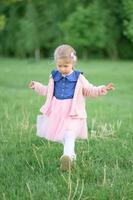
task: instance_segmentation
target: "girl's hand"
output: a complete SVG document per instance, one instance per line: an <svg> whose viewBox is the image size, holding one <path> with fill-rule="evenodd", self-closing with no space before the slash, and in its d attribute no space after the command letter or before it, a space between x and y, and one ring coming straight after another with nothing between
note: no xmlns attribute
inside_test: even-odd
<svg viewBox="0 0 133 200"><path fill-rule="evenodd" d="M35 87L34 81L31 81L28 86L29 88L34 89Z"/></svg>
<svg viewBox="0 0 133 200"><path fill-rule="evenodd" d="M114 83L110 83L106 85L106 90L115 90L115 88L113 84Z"/></svg>

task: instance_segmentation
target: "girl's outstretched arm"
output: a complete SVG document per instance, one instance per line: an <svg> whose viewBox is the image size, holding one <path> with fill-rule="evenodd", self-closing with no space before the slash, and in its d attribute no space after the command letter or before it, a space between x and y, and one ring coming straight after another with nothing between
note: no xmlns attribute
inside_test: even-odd
<svg viewBox="0 0 133 200"><path fill-rule="evenodd" d="M115 89L112 83L110 83L106 85L95 86L92 84L83 76L83 84L84 82L83 87L83 95L87 97L87 96L94 97L100 96L102 95L106 95L108 91L109 90L113 90Z"/></svg>
<svg viewBox="0 0 133 200"><path fill-rule="evenodd" d="M44 85L39 82L35 81L31 81L28 86L30 88L34 90L38 93L38 95L42 96L46 96L47 94L47 90L48 86Z"/></svg>

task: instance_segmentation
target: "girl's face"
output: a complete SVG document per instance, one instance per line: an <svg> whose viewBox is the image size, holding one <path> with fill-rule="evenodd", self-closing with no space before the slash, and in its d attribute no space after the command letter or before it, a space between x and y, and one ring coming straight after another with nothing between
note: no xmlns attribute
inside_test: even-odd
<svg viewBox="0 0 133 200"><path fill-rule="evenodd" d="M73 70L73 63L69 61L63 59L59 59L58 61L57 59L56 66L59 72L65 75L66 75L72 72Z"/></svg>

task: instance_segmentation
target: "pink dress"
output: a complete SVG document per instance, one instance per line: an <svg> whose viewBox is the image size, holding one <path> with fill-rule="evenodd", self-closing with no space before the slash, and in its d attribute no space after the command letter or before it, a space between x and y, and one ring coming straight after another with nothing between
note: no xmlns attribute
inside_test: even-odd
<svg viewBox="0 0 133 200"><path fill-rule="evenodd" d="M67 132L71 133L70 137L73 136L71 137L86 139L88 138L87 123L86 118L71 118L69 115L70 110L72 101L72 99L64 99L62 100L58 99L54 96L53 95L50 111L51 112L47 115L38 115L37 118L37 132L36 134L40 137L48 139L46 140L56 141L60 143L63 143L64 137L66 132Z"/></svg>

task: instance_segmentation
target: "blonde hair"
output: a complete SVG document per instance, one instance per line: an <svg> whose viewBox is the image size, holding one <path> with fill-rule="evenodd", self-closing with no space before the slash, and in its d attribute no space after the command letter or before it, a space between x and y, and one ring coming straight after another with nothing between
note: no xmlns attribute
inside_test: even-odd
<svg viewBox="0 0 133 200"><path fill-rule="evenodd" d="M54 60L57 61L59 59L66 59L71 62L75 64L77 60L76 52L74 48L69 45L65 44L59 46L55 49L54 56Z"/></svg>

